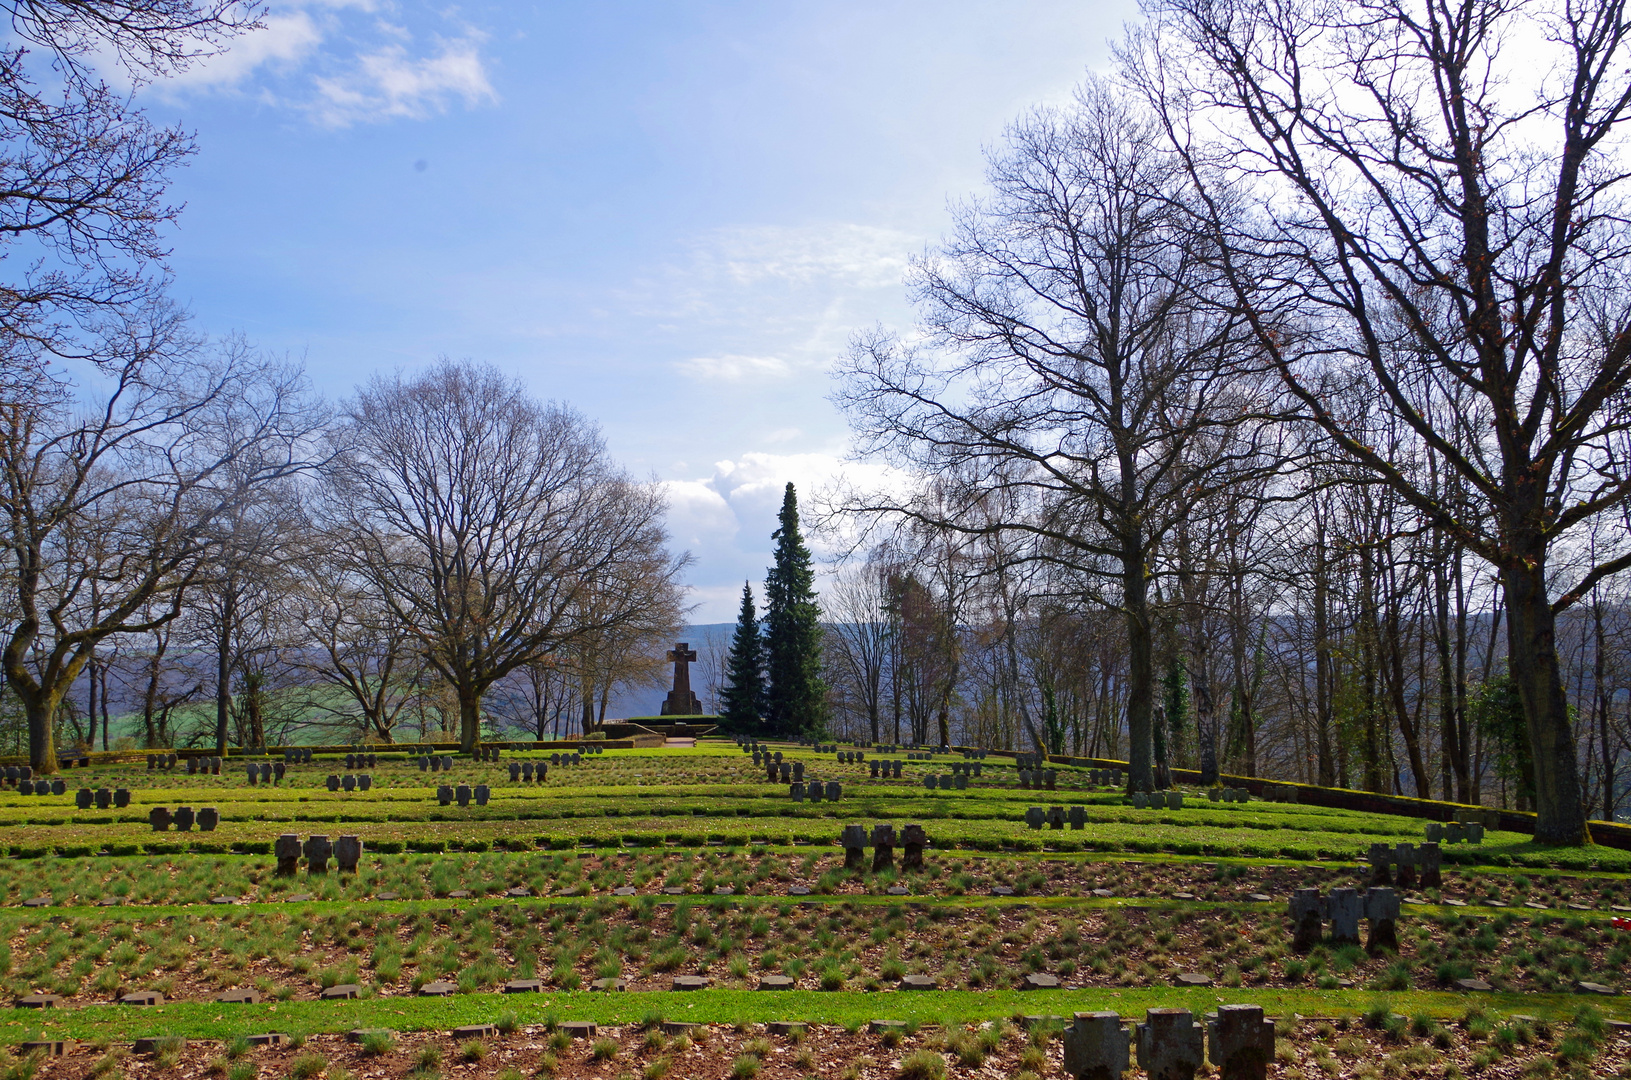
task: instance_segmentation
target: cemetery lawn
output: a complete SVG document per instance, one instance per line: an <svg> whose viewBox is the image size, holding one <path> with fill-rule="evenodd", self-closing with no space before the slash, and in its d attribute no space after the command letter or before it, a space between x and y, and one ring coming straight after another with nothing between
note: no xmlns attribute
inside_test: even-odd
<svg viewBox="0 0 1631 1080"><path fill-rule="evenodd" d="M563 1076L831 1077L837 1080L1060 1073L1058 1040L1013 1018L1109 1009L1138 1020L1146 1008L1256 1004L1283 1021L1278 1075L1347 1075L1345 1061L1397 1060L1394 1075L1421 1071L1405 1058L1431 1046L1433 1066L1500 1077L1630 1060L1631 966L1631 936L1609 922L1631 906L1631 851L1539 849L1520 834L1490 833L1480 845L1446 845L1443 886L1405 889L1396 950L1324 941L1303 953L1292 950L1287 902L1294 889L1366 888L1370 844L1420 843L1425 821L1273 803L1221 804L1189 791L1184 809L1134 810L1118 792L1090 788L1086 771L1060 767L1058 791L1019 790L1013 765L988 758L967 791L926 791L921 776L948 773L957 755L907 762L899 782L786 743L775 747L806 766L806 777L843 784L841 802L797 803L732 743L707 739L694 749L610 751L551 768L544 783L511 782L509 761L549 759L536 750L429 774L409 757L380 752L370 792L328 792L325 777L347 771L336 758L292 767L281 785L249 785L236 758L217 776L187 776L128 764L65 772L64 796L1 794L0 998L59 994L56 1009L11 1009L0 1022L0 1046L67 1037L86 1044L39 1075L101 1076L141 1064L243 1080L259 1075L317 1077L303 1053L372 1075L429 1077L441 1055L471 1077L554 1071ZM849 869L836 839L845 824L921 823L932 842L918 868ZM357 873L277 875L272 842L282 833L361 836L366 849ZM149 810L214 806L222 821L212 832L152 831ZM1028 806L1083 806L1085 829L1033 830L1022 819ZM107 1061L127 1041L160 1034L196 1040L140 1059ZM128 789L128 808L75 809L79 786ZM334 1040L337 1033L378 1026L399 1034L388 1052ZM760 1025L781 1020L828 1026L820 1038L768 1038ZM441 784L489 787L486 805L440 805ZM238 1038L269 1030L311 1043L246 1051ZM501 1025L475 1050L447 1033L466 1024ZM603 1024L602 1041L564 1039L556 1023ZM135 990L164 994L158 1008L113 1004ZM687 1036L661 1035L656 1019L705 1025ZM218 1004L213 994L249 989L260 1004ZM676 976L705 976L706 990L672 992ZM356 986L356 1000L318 1000L325 988ZM515 979L538 979L538 992L497 994ZM884 1018L907 1026L877 1035L865 1027ZM791 990L757 989L765 978L790 979ZM933 980L933 990L904 990L909 976ZM591 992L596 980L620 981L622 992ZM1059 989L1023 989L1037 977L1057 979ZM449 996L418 996L444 982ZM1612 996L1574 993L1584 983Z"/></svg>

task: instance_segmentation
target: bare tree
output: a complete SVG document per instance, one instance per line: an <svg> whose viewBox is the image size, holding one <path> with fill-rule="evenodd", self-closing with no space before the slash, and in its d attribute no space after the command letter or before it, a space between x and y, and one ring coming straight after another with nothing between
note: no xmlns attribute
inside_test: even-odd
<svg viewBox="0 0 1631 1080"><path fill-rule="evenodd" d="M600 436L585 419L564 406L538 403L492 368L442 361L416 379L376 378L351 402L342 439L348 448L329 471L336 506L344 510L342 545L356 573L368 580L457 698L461 745L472 751L481 741L481 698L492 684L523 665L645 618L655 602L648 581L638 572L665 543L663 497L655 484L636 485L608 461Z"/></svg>
<svg viewBox="0 0 1631 1080"><path fill-rule="evenodd" d="M1621 0L1565 4L1474 0L1454 5L1367 0L1342 5L1150 0L1151 22L1128 50L1129 66L1165 111L1171 132L1209 195L1257 198L1256 215L1216 215L1223 265L1264 349L1307 415L1347 457L1393 488L1417 513L1499 570L1506 601L1509 663L1523 704L1536 767L1539 841L1574 845L1586 841L1581 784L1556 645L1556 617L1606 577L1631 566L1631 545L1564 569L1555 557L1585 525L1631 498L1626 435L1631 418L1631 313L1621 299L1631 251L1625 236L1624 126L1631 117L1630 19ZM1370 409L1342 410L1343 387L1353 387ZM1386 440L1392 425L1412 438Z"/></svg>
<svg viewBox="0 0 1631 1080"><path fill-rule="evenodd" d="M160 313L105 349L107 380L91 384L105 396L91 405L81 396L91 390L33 362L28 391L0 407L0 487L9 598L17 619L4 644L5 677L27 710L31 764L45 773L57 768L51 720L98 644L114 634L147 634L180 614L183 592L198 580L220 540L219 523L256 498L264 487L302 471L312 422L300 373L261 361L239 343L229 343L224 355L192 359L175 317Z"/></svg>
<svg viewBox="0 0 1631 1080"><path fill-rule="evenodd" d="M848 707L844 711L858 714L872 743L882 742L881 721L890 633L887 584L888 570L871 558L862 565L841 569L823 601L827 618L826 639L830 644L827 662L835 670L828 683L840 691L840 701Z"/></svg>
<svg viewBox="0 0 1631 1080"><path fill-rule="evenodd" d="M1034 558L1069 563L1098 580L1097 599L1122 611L1129 635L1129 786L1150 790L1154 655L1150 585L1157 547L1186 509L1237 455L1228 429L1256 412L1236 320L1212 303L1208 244L1192 229L1181 162L1166 150L1154 120L1103 82L1088 82L1068 109L1038 109L1008 131L1005 150L990 160L991 199L966 205L942 254L916 263L914 282L929 345L910 347L882 331L857 338L844 365L838 401L849 413L862 453L885 456L933 479L935 499L916 503L864 494L844 500L847 511L904 515L934 526L972 533L1007 532L1034 542ZM988 511L995 491L1003 493L998 518Z"/></svg>

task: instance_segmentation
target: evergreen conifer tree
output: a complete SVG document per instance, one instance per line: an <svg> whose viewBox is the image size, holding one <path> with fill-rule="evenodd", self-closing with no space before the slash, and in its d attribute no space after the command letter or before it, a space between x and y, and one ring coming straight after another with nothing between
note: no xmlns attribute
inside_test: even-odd
<svg viewBox="0 0 1631 1080"><path fill-rule="evenodd" d="M774 564L766 581L766 664L768 687L768 719L771 733L785 737L815 738L824 735L827 715L826 689L822 679L820 612L815 597L810 553L801 539L795 486L788 482L780 515L780 526L775 533Z"/></svg>
<svg viewBox="0 0 1631 1080"><path fill-rule="evenodd" d="M721 693L721 714L732 732L755 733L761 730L767 711L765 679L765 649L750 584L745 582L739 616L726 661L726 684Z"/></svg>

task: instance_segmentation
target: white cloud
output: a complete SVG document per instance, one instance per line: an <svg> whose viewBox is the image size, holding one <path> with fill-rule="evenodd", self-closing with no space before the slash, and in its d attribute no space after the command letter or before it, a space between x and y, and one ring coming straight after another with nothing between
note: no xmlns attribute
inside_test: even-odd
<svg viewBox="0 0 1631 1080"><path fill-rule="evenodd" d="M149 92L163 96L194 93L254 91L263 102L301 112L324 126L336 127L401 118L418 119L442 113L456 102L470 108L498 100L481 49L485 35L456 21L456 11L442 14L444 21L455 20L454 34L435 37L431 48L416 48L412 29L377 16L376 0L286 0L264 17L262 28L234 39L221 54L200 60L175 77L153 85ZM115 57L103 65L117 81L120 74Z"/></svg>
<svg viewBox="0 0 1631 1080"><path fill-rule="evenodd" d="M675 362L673 366L683 374L704 381L740 382L753 378L781 378L790 374L791 370L788 364L779 358L754 356L726 355L715 357L699 357Z"/></svg>
<svg viewBox="0 0 1631 1080"><path fill-rule="evenodd" d="M301 9L285 13L268 15L261 29L238 38L225 52L198 62L169 81L165 87L177 89L219 88L237 86L263 66L293 64L309 58L324 40L324 31L309 13Z"/></svg>
<svg viewBox="0 0 1631 1080"><path fill-rule="evenodd" d="M479 36L473 35L443 43L439 55L424 57L412 57L402 45L391 44L358 57L355 69L341 76L316 78L315 83L320 99L312 105L313 114L326 126L343 127L354 123L396 118L421 118L446 111L451 99L457 98L470 107L497 99L479 50Z"/></svg>
<svg viewBox="0 0 1631 1080"><path fill-rule="evenodd" d="M698 261L710 265L740 285L773 279L805 285L820 280L838 280L865 288L898 286L907 264L907 253L922 244L910 234L890 228L848 223L825 225L789 226L736 226L715 230L696 244Z"/></svg>

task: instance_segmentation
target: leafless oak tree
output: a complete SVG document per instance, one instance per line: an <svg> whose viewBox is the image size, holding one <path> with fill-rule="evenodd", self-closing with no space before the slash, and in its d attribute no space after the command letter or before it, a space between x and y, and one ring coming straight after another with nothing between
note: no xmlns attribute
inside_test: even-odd
<svg viewBox="0 0 1631 1080"><path fill-rule="evenodd" d="M349 408L342 438L346 448L329 471L343 544L357 574L366 577L458 699L461 745L472 750L480 743L482 696L494 682L522 665L646 618L660 600L642 572L666 543L664 499L655 484L635 484L609 461L593 426L565 406L538 403L493 368L443 360L417 378L377 378L361 390Z"/></svg>
<svg viewBox="0 0 1631 1080"><path fill-rule="evenodd" d="M883 331L858 336L842 366L838 402L849 412L860 450L932 478L932 501L859 494L843 500L846 511L907 516L939 529L1015 534L1009 549L1018 557L1027 537L1032 558L1070 563L1102 584L1094 593L1126 616L1129 651L1130 786L1151 789L1151 707L1154 685L1150 583L1160 540L1231 461L1246 456L1234 444L1259 406L1242 371L1251 355L1236 319L1210 296L1208 242L1192 226L1185 176L1152 117L1104 82L1091 81L1068 108L1037 110L1009 129L1005 147L990 160L991 197L962 207L953 237L938 255L916 262L913 280L927 341L912 346Z"/></svg>

